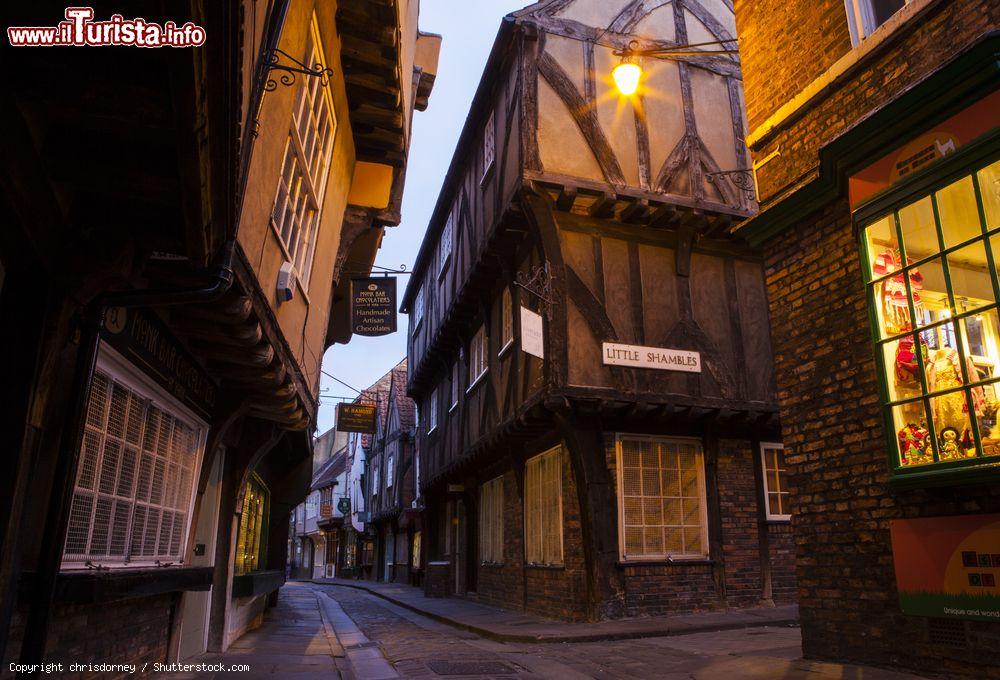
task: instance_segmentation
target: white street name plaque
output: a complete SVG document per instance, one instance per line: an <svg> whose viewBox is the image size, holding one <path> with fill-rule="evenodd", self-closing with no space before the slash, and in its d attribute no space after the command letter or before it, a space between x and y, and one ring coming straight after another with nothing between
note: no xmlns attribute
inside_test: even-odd
<svg viewBox="0 0 1000 680"><path fill-rule="evenodd" d="M701 373L701 362L700 353L676 349L663 348L629 345L614 343L603 343L603 364L608 365L613 365L643 368Z"/></svg>
<svg viewBox="0 0 1000 680"><path fill-rule="evenodd" d="M544 329L542 316L521 306L520 310L521 332L521 346L523 351L536 357L544 359Z"/></svg>

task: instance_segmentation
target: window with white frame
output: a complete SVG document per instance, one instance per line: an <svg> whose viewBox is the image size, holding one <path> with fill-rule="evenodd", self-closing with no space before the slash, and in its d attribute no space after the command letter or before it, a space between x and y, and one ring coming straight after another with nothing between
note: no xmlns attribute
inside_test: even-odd
<svg viewBox="0 0 1000 680"><path fill-rule="evenodd" d="M394 471L394 457L391 453L387 455L386 464L386 484L387 489L393 487Z"/></svg>
<svg viewBox="0 0 1000 680"><path fill-rule="evenodd" d="M548 565L557 565L563 563L562 528L562 450L560 446L527 460L525 467L525 543L526 559L529 564Z"/></svg>
<svg viewBox="0 0 1000 680"><path fill-rule="evenodd" d="M766 516L768 520L790 520L789 492L787 488L787 473L785 467L783 445L778 443L761 443L761 456L764 484L764 499L766 503Z"/></svg>
<svg viewBox="0 0 1000 680"><path fill-rule="evenodd" d="M457 360L452 366L451 373L450 388L449 411L455 408L458 403L460 384L460 376L459 363Z"/></svg>
<svg viewBox="0 0 1000 680"><path fill-rule="evenodd" d="M495 158L495 124L494 113L492 110L484 128L483 143L483 178L485 179L494 164Z"/></svg>
<svg viewBox="0 0 1000 680"><path fill-rule="evenodd" d="M849 28L853 45L857 46L861 41L872 33L912 0L845 0L845 4L848 18Z"/></svg>
<svg viewBox="0 0 1000 680"><path fill-rule="evenodd" d="M377 495L379 490L379 469L377 465L377 461L373 459L372 472L372 496Z"/></svg>
<svg viewBox="0 0 1000 680"><path fill-rule="evenodd" d="M412 312L414 319L414 329L421 323L424 313L424 288L422 284L418 289L414 299Z"/></svg>
<svg viewBox="0 0 1000 680"><path fill-rule="evenodd" d="M487 336L485 330L485 326L481 326L477 331L470 344L469 353L469 389L486 373L488 366Z"/></svg>
<svg viewBox="0 0 1000 680"><path fill-rule="evenodd" d="M437 428L438 422L438 388L434 388L430 394L428 412L428 434Z"/></svg>
<svg viewBox="0 0 1000 680"><path fill-rule="evenodd" d="M441 234L438 246L438 272L439 276L444 273L451 256L454 237L454 213L450 213Z"/></svg>
<svg viewBox="0 0 1000 680"><path fill-rule="evenodd" d="M500 353L507 349L513 342L514 336L513 307L512 302L512 295L509 287L505 287L502 294L501 315L502 313L502 325L501 346Z"/></svg>
<svg viewBox="0 0 1000 680"><path fill-rule="evenodd" d="M708 554L708 545L703 455L699 443L692 440L620 435L617 440L618 496L621 556L623 560L690 558L705 558Z"/></svg>
<svg viewBox="0 0 1000 680"><path fill-rule="evenodd" d="M480 561L488 563L499 563L503 561L503 479L501 475L483 484L480 489L479 536Z"/></svg>
<svg viewBox="0 0 1000 680"><path fill-rule="evenodd" d="M307 519L315 518L318 514L319 496L318 492L313 492L307 497L305 511L305 515Z"/></svg>
<svg viewBox="0 0 1000 680"><path fill-rule="evenodd" d="M102 360L94 374L89 395L83 436L63 555L63 566L81 567L88 562L109 566L162 562L178 563L184 558L194 495L194 481L197 477L203 452L204 428L163 397L130 376L127 368Z"/></svg>
<svg viewBox="0 0 1000 680"><path fill-rule="evenodd" d="M329 168L337 124L329 88L323 86L320 78L303 78L294 110L271 216L272 223L289 260L293 265L304 290L308 287L326 180ZM322 50L317 20L314 14L307 38L304 63L311 65L320 64L325 68L326 62Z"/></svg>

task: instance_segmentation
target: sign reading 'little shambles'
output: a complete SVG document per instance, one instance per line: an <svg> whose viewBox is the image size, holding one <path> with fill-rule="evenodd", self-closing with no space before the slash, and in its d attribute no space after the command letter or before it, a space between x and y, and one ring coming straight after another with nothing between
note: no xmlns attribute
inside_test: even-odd
<svg viewBox="0 0 1000 680"><path fill-rule="evenodd" d="M612 365L675 371L701 373L701 355L697 352L674 349L629 345L614 343L603 343L603 364Z"/></svg>
<svg viewBox="0 0 1000 680"><path fill-rule="evenodd" d="M393 333L397 330L396 319L396 279L391 277L379 277L375 278L356 278L351 280L351 320L353 333L362 336L379 336Z"/></svg>

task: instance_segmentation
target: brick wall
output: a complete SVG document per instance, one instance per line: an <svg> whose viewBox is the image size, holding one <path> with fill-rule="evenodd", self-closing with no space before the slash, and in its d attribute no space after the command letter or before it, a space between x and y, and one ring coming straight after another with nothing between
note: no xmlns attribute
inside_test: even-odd
<svg viewBox="0 0 1000 680"><path fill-rule="evenodd" d="M716 608L719 602L711 564L702 562L693 564L652 564L648 565L636 564L622 567L624 577L626 614L630 616L646 616L699 611Z"/></svg>
<svg viewBox="0 0 1000 680"><path fill-rule="evenodd" d="M969 642L963 648L932 643L926 618L904 616L899 612L888 525L893 518L1000 512L1000 489L996 486L974 486L893 492L889 488L884 435L878 397L877 378L856 240L853 235L846 197L803 217L795 227L766 245L766 271L786 455L795 514L794 525L804 654L810 657L905 666L948 675L1000 678L995 656L1000 642L1000 623L959 622Z"/></svg>
<svg viewBox="0 0 1000 680"><path fill-rule="evenodd" d="M756 172L764 208L775 194L817 172L819 149L940 67L978 37L1000 24L1000 5L993 0L936 0L925 15L902 26L886 49L863 61L850 76L807 106L800 117L779 129L773 138L752 149L756 161L778 150L780 154ZM742 0L736 7L742 67L751 132L837 59L851 51L843 0Z"/></svg>
<svg viewBox="0 0 1000 680"><path fill-rule="evenodd" d="M721 440L717 465L722 531L722 548L725 578L726 601L729 606L741 607L754 606L760 603L762 594L761 551L759 530L760 526L759 505L762 501L762 490L758 489L754 467L759 464L759 453L755 451L752 442L741 440Z"/></svg>
<svg viewBox="0 0 1000 680"><path fill-rule="evenodd" d="M480 565L478 571L477 594L485 602L506 609L521 609L523 605L524 588L523 567L523 515L521 498L518 492L516 477L513 470L508 470L503 475L503 561L499 564Z"/></svg>
<svg viewBox="0 0 1000 680"><path fill-rule="evenodd" d="M766 527L769 545L769 562L771 570L772 588L772 601L776 604L788 604L797 602L797 586L795 570L795 549L794 534L790 523L768 523Z"/></svg>
<svg viewBox="0 0 1000 680"><path fill-rule="evenodd" d="M167 647L174 610L179 602L179 594L165 594L152 597L91 605L58 605L54 611L46 652L46 660L61 662L65 665L74 662L93 663L135 664L141 669L144 663L165 662L167 658ZM78 680L94 678L127 677L127 674L113 675L105 673L71 673L59 676Z"/></svg>

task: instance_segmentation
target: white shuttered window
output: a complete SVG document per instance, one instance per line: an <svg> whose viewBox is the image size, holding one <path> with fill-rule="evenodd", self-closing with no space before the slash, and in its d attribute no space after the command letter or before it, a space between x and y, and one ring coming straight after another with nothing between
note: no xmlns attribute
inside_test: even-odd
<svg viewBox="0 0 1000 680"><path fill-rule="evenodd" d="M525 529L526 559L529 564L557 565L563 563L562 528L562 450L560 446L526 461L525 474Z"/></svg>
<svg viewBox="0 0 1000 680"><path fill-rule="evenodd" d="M503 561L503 477L497 477L481 485L480 500L480 524L479 528L480 544L480 558L482 562L499 563Z"/></svg>
<svg viewBox="0 0 1000 680"><path fill-rule="evenodd" d="M696 440L670 439L621 435L618 439L618 476L621 559L706 558L708 549L703 454Z"/></svg>
<svg viewBox="0 0 1000 680"><path fill-rule="evenodd" d="M481 326L473 337L469 349L469 388L470 390L486 372L488 368L487 338L484 326Z"/></svg>
<svg viewBox="0 0 1000 680"><path fill-rule="evenodd" d="M194 485L202 455L203 429L145 389L138 388L101 364L93 376L62 564L67 567L81 567L88 561L105 566L120 566L160 562L178 562L183 559L189 527Z"/></svg>

